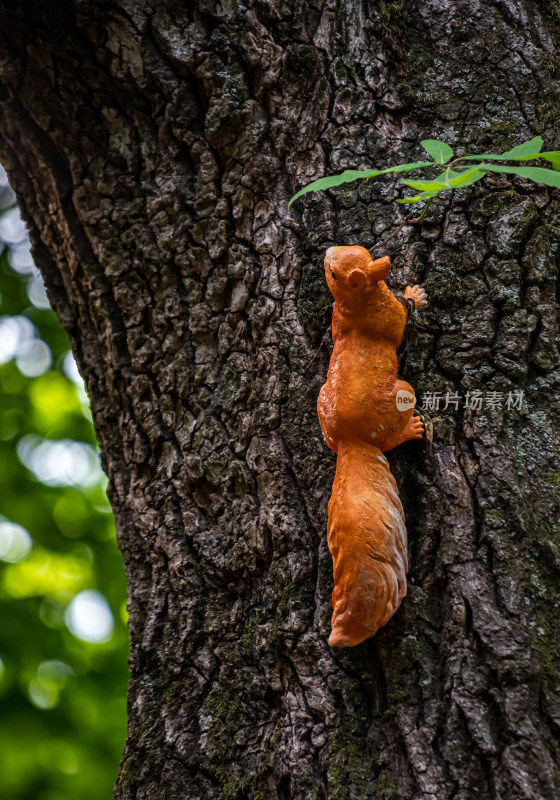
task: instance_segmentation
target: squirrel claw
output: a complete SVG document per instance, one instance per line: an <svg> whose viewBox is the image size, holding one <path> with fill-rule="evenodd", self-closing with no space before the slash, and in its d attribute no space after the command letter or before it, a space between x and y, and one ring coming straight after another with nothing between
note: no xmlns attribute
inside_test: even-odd
<svg viewBox="0 0 560 800"><path fill-rule="evenodd" d="M422 438L425 438L429 443L433 442L433 423L429 415L425 410L415 407L414 411L414 415L418 415L422 420L424 427L424 434Z"/></svg>
<svg viewBox="0 0 560 800"><path fill-rule="evenodd" d="M401 442L403 442L415 439L420 439L424 438L424 424L422 418L419 416L412 416L409 420L401 435Z"/></svg>
<svg viewBox="0 0 560 800"><path fill-rule="evenodd" d="M426 290L422 287L418 285L411 286L407 286L404 293L404 297L412 299L414 301L416 309L420 309L428 304L428 296Z"/></svg>

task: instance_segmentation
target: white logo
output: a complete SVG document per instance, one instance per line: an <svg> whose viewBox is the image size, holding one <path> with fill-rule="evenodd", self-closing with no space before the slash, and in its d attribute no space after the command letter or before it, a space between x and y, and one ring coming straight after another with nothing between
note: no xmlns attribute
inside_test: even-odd
<svg viewBox="0 0 560 800"><path fill-rule="evenodd" d="M397 409L402 412L410 409L414 407L416 400L415 395L407 390L402 389L397 392L396 397L396 401Z"/></svg>

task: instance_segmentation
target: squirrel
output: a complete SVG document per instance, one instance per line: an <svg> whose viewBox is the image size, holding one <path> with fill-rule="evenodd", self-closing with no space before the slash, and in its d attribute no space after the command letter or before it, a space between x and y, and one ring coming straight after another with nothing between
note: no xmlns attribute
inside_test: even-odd
<svg viewBox="0 0 560 800"><path fill-rule="evenodd" d="M328 544L333 559L334 587L332 598L333 609L329 645L339 647L354 646L372 636L392 617L406 594L407 540L404 515L395 480L383 453L410 439L422 439L425 433L422 419L414 414L415 394L409 383L398 379L396 351L402 340L411 306L421 308L427 304L427 292L417 285L405 288L404 303L396 298L385 283L391 269L388 256L373 261L368 250L360 246L340 246L327 249L324 266L327 284L335 299L332 320L333 349L326 381L319 394L317 405L320 423L326 444L337 454L337 467L328 508Z"/></svg>

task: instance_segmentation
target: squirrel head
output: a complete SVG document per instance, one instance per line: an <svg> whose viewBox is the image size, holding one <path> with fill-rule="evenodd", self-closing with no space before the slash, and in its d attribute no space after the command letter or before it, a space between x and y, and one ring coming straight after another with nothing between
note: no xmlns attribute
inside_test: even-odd
<svg viewBox="0 0 560 800"><path fill-rule="evenodd" d="M335 299L346 305L354 305L355 301L368 295L378 282L386 279L390 271L390 260L388 256L373 260L367 249L361 246L356 245L352 246L337 246L331 247L327 250L325 260L325 273L328 286Z"/></svg>

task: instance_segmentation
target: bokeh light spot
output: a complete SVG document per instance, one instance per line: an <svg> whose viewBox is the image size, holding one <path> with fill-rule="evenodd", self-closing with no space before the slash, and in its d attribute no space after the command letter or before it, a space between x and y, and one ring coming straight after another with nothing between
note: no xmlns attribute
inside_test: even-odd
<svg viewBox="0 0 560 800"><path fill-rule="evenodd" d="M44 625L50 628L59 629L64 627L64 607L60 602L53 598L49 597L44 597L40 605L39 614L40 618Z"/></svg>
<svg viewBox="0 0 560 800"><path fill-rule="evenodd" d="M45 286L42 278L39 272L35 270L27 283L26 289L29 299L35 307L42 309L46 309L50 308L50 303L48 299Z"/></svg>
<svg viewBox="0 0 560 800"><path fill-rule="evenodd" d="M79 371L75 360L71 351L68 351L64 357L63 364L63 368L66 375L72 381L79 387L83 387L84 383Z"/></svg>
<svg viewBox="0 0 560 800"><path fill-rule="evenodd" d="M48 682L41 681L35 678L30 681L28 689L29 695L31 700L35 706L43 710L47 710L55 707L58 701L59 692L56 686Z"/></svg>
<svg viewBox="0 0 560 800"><path fill-rule="evenodd" d="M10 245L19 244L27 239L27 233L24 221L22 219L18 208L13 208L0 215L0 240Z"/></svg>
<svg viewBox="0 0 560 800"><path fill-rule="evenodd" d="M34 327L30 320L23 316L6 316L0 318L0 364L6 363L15 357L23 354L30 348L36 339L36 332Z"/></svg>
<svg viewBox="0 0 560 800"><path fill-rule="evenodd" d="M11 267L17 272L24 275L32 274L36 269L31 255L29 239L23 243L11 248L8 254L8 260Z"/></svg>
<svg viewBox="0 0 560 800"><path fill-rule="evenodd" d="M95 590L84 590L74 597L67 609L65 615L65 622L70 631L78 638L89 643L98 644L109 641L113 633L114 623L112 612L104 596Z"/></svg>
<svg viewBox="0 0 560 800"><path fill-rule="evenodd" d="M41 662L37 670L37 676L40 681L50 681L56 684L60 687L64 686L67 680L75 673L68 664L60 660L53 659Z"/></svg>
<svg viewBox="0 0 560 800"><path fill-rule="evenodd" d="M97 451L92 447L84 443L71 440L48 440L32 435L24 436L18 443L17 452L20 460L28 469L32 471L37 479L48 486L70 486L74 485L93 486L100 480L101 472Z"/></svg>
<svg viewBox="0 0 560 800"><path fill-rule="evenodd" d="M15 598L20 598L38 596L48 597L66 602L91 581L92 572L90 564L82 558L67 554L58 554L46 551L36 545L27 558L19 563L6 567L2 574L1 586L8 596Z"/></svg>
<svg viewBox="0 0 560 800"><path fill-rule="evenodd" d="M35 340L21 355L16 356L16 365L25 377L38 377L51 367L52 357L50 349L43 340Z"/></svg>
<svg viewBox="0 0 560 800"><path fill-rule="evenodd" d="M16 563L24 559L28 554L32 546L32 539L26 529L15 523L3 519L0 523L0 559L10 563Z"/></svg>

